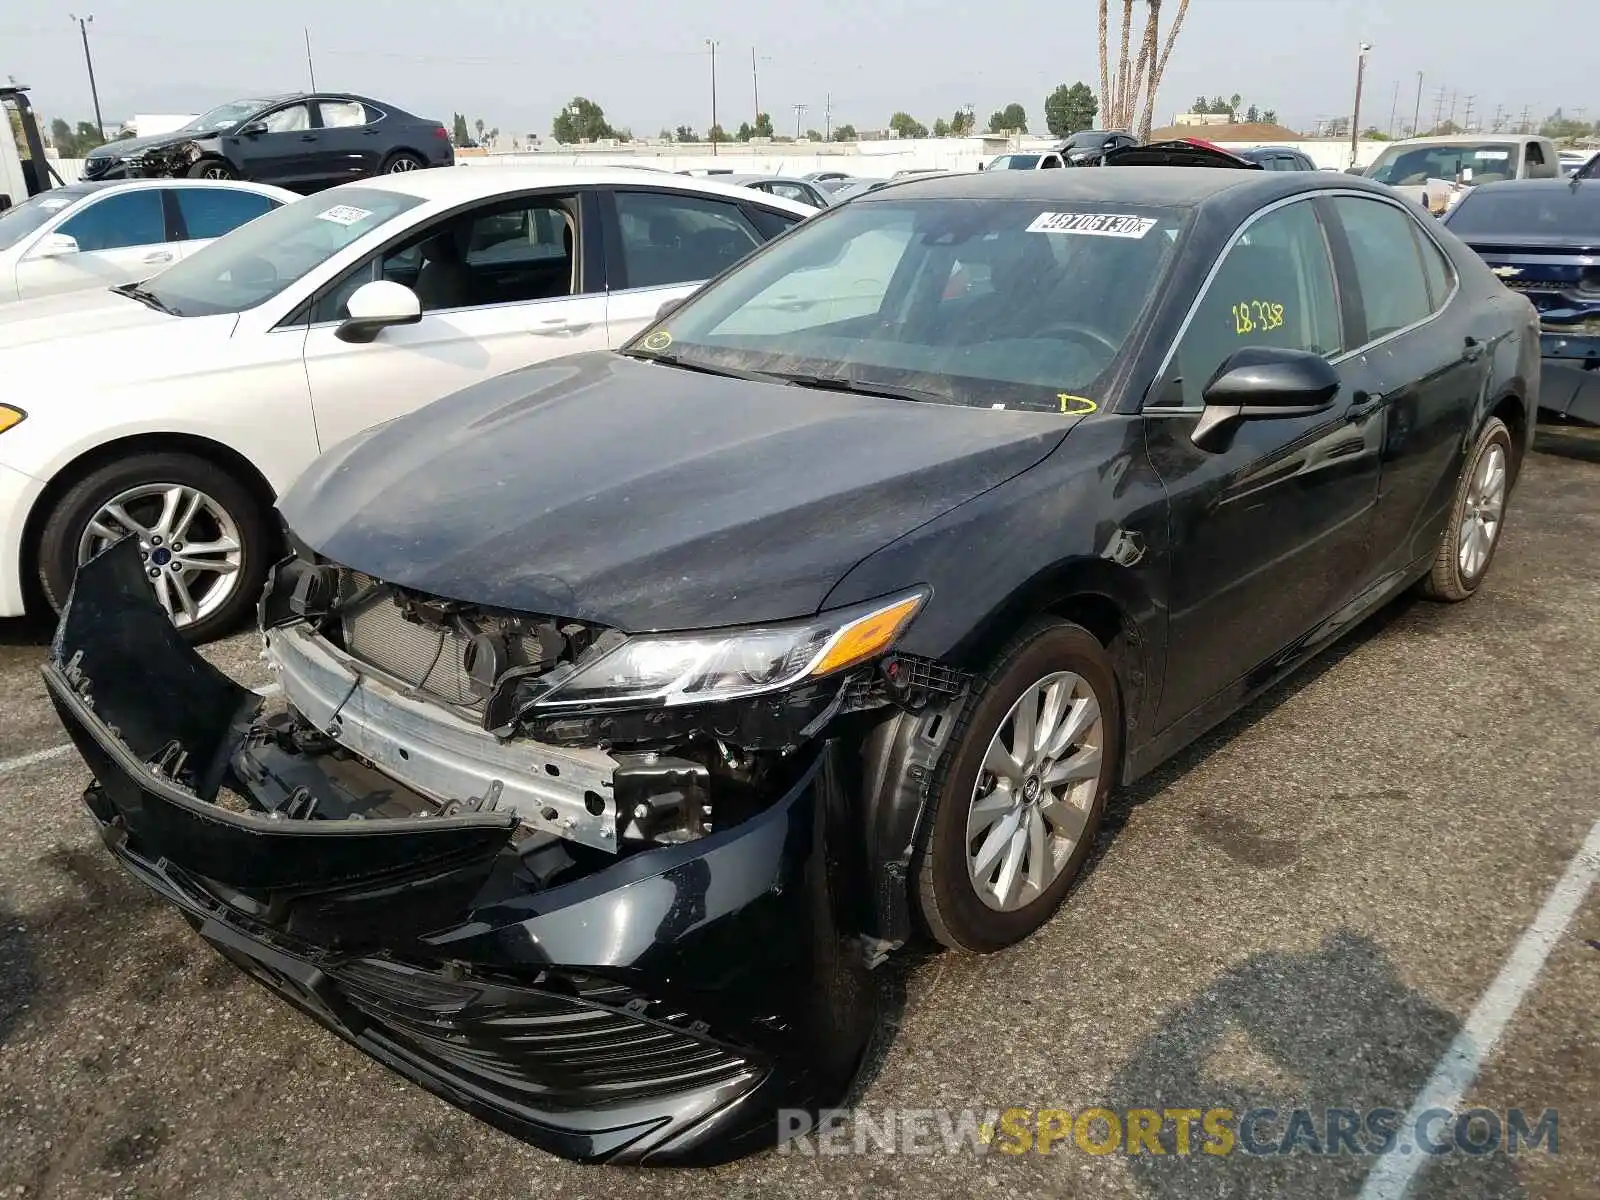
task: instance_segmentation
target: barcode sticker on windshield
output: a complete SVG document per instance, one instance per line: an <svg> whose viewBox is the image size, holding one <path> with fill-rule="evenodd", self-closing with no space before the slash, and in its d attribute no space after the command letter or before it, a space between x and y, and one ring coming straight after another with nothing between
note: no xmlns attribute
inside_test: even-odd
<svg viewBox="0 0 1600 1200"><path fill-rule="evenodd" d="M1114 214L1043 212L1027 228L1028 232L1062 233L1082 235L1142 239L1158 224L1158 219Z"/></svg>
<svg viewBox="0 0 1600 1200"><path fill-rule="evenodd" d="M1474 157L1486 160L1509 160L1510 154L1508 151L1479 150L1474 153Z"/></svg>
<svg viewBox="0 0 1600 1200"><path fill-rule="evenodd" d="M338 205L318 214L318 218L345 226L351 226L372 215L371 211L348 205Z"/></svg>

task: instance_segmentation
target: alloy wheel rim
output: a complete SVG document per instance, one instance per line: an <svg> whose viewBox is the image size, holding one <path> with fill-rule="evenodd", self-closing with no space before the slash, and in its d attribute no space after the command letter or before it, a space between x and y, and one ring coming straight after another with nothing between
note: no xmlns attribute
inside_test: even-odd
<svg viewBox="0 0 1600 1200"><path fill-rule="evenodd" d="M160 604L179 628L206 619L228 602L241 584L242 543L236 519L216 500L193 486L169 482L142 484L119 493L101 507L80 536L77 558L80 565L130 534L138 536L143 567Z"/></svg>
<svg viewBox="0 0 1600 1200"><path fill-rule="evenodd" d="M967 817L966 848L969 879L980 900L992 910L1014 912L1037 900L1057 880L1080 843L1091 813L1100 776L1104 743L1104 720L1099 700L1083 677L1071 672L1055 672L1037 681L1024 691L993 734L974 788Z"/></svg>
<svg viewBox="0 0 1600 1200"><path fill-rule="evenodd" d="M394 162L390 168L390 173L399 173L411 171L416 169L416 164L412 159L403 157Z"/></svg>
<svg viewBox="0 0 1600 1200"><path fill-rule="evenodd" d="M1464 579L1470 580L1477 577L1486 566L1502 525L1507 477L1505 450L1497 443L1491 443L1475 465L1459 529L1458 565Z"/></svg>
<svg viewBox="0 0 1600 1200"><path fill-rule="evenodd" d="M218 167L210 167L203 173L203 178L215 180L220 180L229 178L229 174L224 168Z"/></svg>

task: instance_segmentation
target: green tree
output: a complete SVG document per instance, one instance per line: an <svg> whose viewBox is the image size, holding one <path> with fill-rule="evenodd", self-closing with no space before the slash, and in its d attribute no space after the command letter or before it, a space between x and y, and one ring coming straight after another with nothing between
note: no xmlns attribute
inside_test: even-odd
<svg viewBox="0 0 1600 1200"><path fill-rule="evenodd" d="M1276 124L1278 120L1277 111L1268 109L1263 111L1260 115L1261 122L1268 124Z"/></svg>
<svg viewBox="0 0 1600 1200"><path fill-rule="evenodd" d="M1081 81L1069 86L1064 83L1056 87L1045 100L1046 125L1052 135L1060 137L1093 128L1098 111L1098 103L1089 86Z"/></svg>
<svg viewBox="0 0 1600 1200"><path fill-rule="evenodd" d="M763 112L757 114L756 120L753 127L753 136L771 138L775 137L772 119L769 113Z"/></svg>
<svg viewBox="0 0 1600 1200"><path fill-rule="evenodd" d="M1252 103L1245 113L1245 121L1249 123L1255 123L1259 121L1260 117L1260 113L1258 107Z"/></svg>
<svg viewBox="0 0 1600 1200"><path fill-rule="evenodd" d="M849 123L838 126L833 132L833 141L838 142L848 142L857 140L857 129Z"/></svg>
<svg viewBox="0 0 1600 1200"><path fill-rule="evenodd" d="M466 118L462 113L453 113L451 141L455 146L465 146L472 140Z"/></svg>
<svg viewBox="0 0 1600 1200"><path fill-rule="evenodd" d="M1191 107L1190 112L1197 115L1210 115L1212 111L1211 102L1203 96L1198 97Z"/></svg>
<svg viewBox="0 0 1600 1200"><path fill-rule="evenodd" d="M75 136L70 125L64 119L57 117L50 122L50 142L63 158L77 158ZM19 147L26 148L20 133L20 117L14 123L19 134L17 142Z"/></svg>
<svg viewBox="0 0 1600 1200"><path fill-rule="evenodd" d="M735 140L742 142L748 142L753 134L752 127L749 122L741 122L735 134Z"/></svg>
<svg viewBox="0 0 1600 1200"><path fill-rule="evenodd" d="M684 143L694 143L700 140L699 136L693 128L687 125L681 125L676 128L674 135L677 142Z"/></svg>
<svg viewBox="0 0 1600 1200"><path fill-rule="evenodd" d="M728 135L719 123L710 127L707 136L707 140L713 143L723 143L730 140Z"/></svg>
<svg viewBox="0 0 1600 1200"><path fill-rule="evenodd" d="M936 138L944 138L949 136L950 132L950 127L948 123L944 118L941 117L936 119L932 127L932 135Z"/></svg>
<svg viewBox="0 0 1600 1200"><path fill-rule="evenodd" d="M965 136L971 134L975 123L975 116L971 113L964 109L958 109L953 116L950 125L952 133L957 136Z"/></svg>
<svg viewBox="0 0 1600 1200"><path fill-rule="evenodd" d="M821 142L823 139L822 133L815 129L806 129L806 139L811 142Z"/></svg>
<svg viewBox="0 0 1600 1200"><path fill-rule="evenodd" d="M554 119L552 129L554 137L561 143L573 143L614 138L617 132L606 122L601 106L589 99L579 96L570 101Z"/></svg>
<svg viewBox="0 0 1600 1200"><path fill-rule="evenodd" d="M892 115L889 122L889 129L902 138L922 138L928 135L928 128L906 113L902 111Z"/></svg>
<svg viewBox="0 0 1600 1200"><path fill-rule="evenodd" d="M1014 102L991 114L988 129L989 133L1002 133L1007 132L1024 133L1028 131L1025 111L1022 105Z"/></svg>

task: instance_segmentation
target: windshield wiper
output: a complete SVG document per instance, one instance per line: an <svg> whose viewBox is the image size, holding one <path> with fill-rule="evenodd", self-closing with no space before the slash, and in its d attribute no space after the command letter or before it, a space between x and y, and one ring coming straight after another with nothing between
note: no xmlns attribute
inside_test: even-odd
<svg viewBox="0 0 1600 1200"><path fill-rule="evenodd" d="M868 383L840 377L801 373L768 372L768 377L780 380L790 385L825 390L832 390L918 402L955 403L952 397L928 390L887 383Z"/></svg>
<svg viewBox="0 0 1600 1200"><path fill-rule="evenodd" d="M761 380L769 377L760 373L713 366L686 360L679 355L663 353L624 350L617 353L646 362L653 362L696 372L745 380Z"/></svg>
<svg viewBox="0 0 1600 1200"><path fill-rule="evenodd" d="M112 292L132 298L151 308L169 315L182 316L181 312L164 301L159 297L134 282L110 288Z"/></svg>

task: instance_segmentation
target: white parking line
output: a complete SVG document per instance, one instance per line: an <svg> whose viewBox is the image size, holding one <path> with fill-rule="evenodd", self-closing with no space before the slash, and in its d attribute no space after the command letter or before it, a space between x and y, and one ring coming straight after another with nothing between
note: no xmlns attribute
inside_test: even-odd
<svg viewBox="0 0 1600 1200"><path fill-rule="evenodd" d="M66 754L75 748L71 742L46 748L6 760L0 761L0 775L30 767L56 758ZM278 694L282 688L274 682L252 689L257 695L268 697Z"/></svg>
<svg viewBox="0 0 1600 1200"><path fill-rule="evenodd" d="M1491 984L1484 992L1412 1105L1400 1129L1415 1129L1425 1111L1435 1108L1454 1111L1496 1045L1519 1006L1539 976L1554 945L1560 939L1600 873L1600 824L1598 820ZM1358 1200L1401 1200L1428 1156L1391 1154L1381 1159L1364 1184Z"/></svg>

